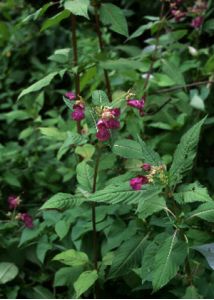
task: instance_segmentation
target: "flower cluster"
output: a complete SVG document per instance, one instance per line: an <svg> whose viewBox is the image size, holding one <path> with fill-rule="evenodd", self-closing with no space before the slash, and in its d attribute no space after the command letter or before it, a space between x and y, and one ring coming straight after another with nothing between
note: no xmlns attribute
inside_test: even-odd
<svg viewBox="0 0 214 300"><path fill-rule="evenodd" d="M20 220L24 223L26 227L31 228L33 227L33 218L27 213L18 213L15 218L15 219ZM8 201L9 209L15 211L20 204L21 202L21 200L19 196L17 196L12 195L8 197ZM8 215L12 215L10 212Z"/></svg>
<svg viewBox="0 0 214 300"><path fill-rule="evenodd" d="M139 100L131 97L135 96L135 94L134 94L129 91L128 92L126 97L127 103L127 105L135 108L138 109L141 116L144 116L144 111L143 111L145 104L145 97L143 97Z"/></svg>
<svg viewBox="0 0 214 300"><path fill-rule="evenodd" d="M143 175L140 175L136 177L131 179L130 181L130 185L133 190L141 190L142 186L148 183L149 183L148 177ZM142 169L146 172L150 171L152 167L149 163L145 163L142 165Z"/></svg>
<svg viewBox="0 0 214 300"><path fill-rule="evenodd" d="M181 6L185 3L184 2L183 0L175 0L170 3L172 17L173 16L178 23L180 20L188 15L189 15L193 18L190 25L195 29L199 29L202 26L204 19L203 15L207 8L207 4L205 1L201 0L196 0L194 6L190 7L188 7L185 11L183 7Z"/></svg>
<svg viewBox="0 0 214 300"><path fill-rule="evenodd" d="M120 122L118 119L120 115L120 109L118 108L114 108L104 107L101 113L101 118L98 120L97 125L97 131L96 136L99 141L107 141L110 137L110 129L118 129L120 126Z"/></svg>
<svg viewBox="0 0 214 300"><path fill-rule="evenodd" d="M76 121L80 121L84 119L85 117L85 105L83 100L80 96L79 99L75 99L77 98L74 92L70 91L65 94L65 97L71 101L73 101L75 100L73 107L74 110L73 111L71 114L71 118Z"/></svg>

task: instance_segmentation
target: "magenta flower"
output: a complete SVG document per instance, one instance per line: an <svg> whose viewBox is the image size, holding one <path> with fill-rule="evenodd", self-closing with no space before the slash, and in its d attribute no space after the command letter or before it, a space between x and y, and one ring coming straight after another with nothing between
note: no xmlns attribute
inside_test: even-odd
<svg viewBox="0 0 214 300"><path fill-rule="evenodd" d="M21 221L23 221L26 227L28 228L32 228L33 226L33 218L27 213L21 213L19 217Z"/></svg>
<svg viewBox="0 0 214 300"><path fill-rule="evenodd" d="M142 186L143 185L148 183L148 180L146 176L137 176L139 177L133 178L130 180L130 185L133 190L141 190Z"/></svg>
<svg viewBox="0 0 214 300"><path fill-rule="evenodd" d="M201 27L203 23L203 19L204 20L202 16L198 16L192 20L191 25L193 28L197 29Z"/></svg>
<svg viewBox="0 0 214 300"><path fill-rule="evenodd" d="M107 129L118 129L120 126L120 122L118 120L114 119L107 119L109 120L104 120L104 123Z"/></svg>
<svg viewBox="0 0 214 300"><path fill-rule="evenodd" d="M118 108L112 108L114 109L110 109L111 114L116 118L118 118L120 115L120 109Z"/></svg>
<svg viewBox="0 0 214 300"><path fill-rule="evenodd" d="M20 198L17 196L12 195L8 197L9 210L10 209L16 209L19 205L21 202Z"/></svg>
<svg viewBox="0 0 214 300"><path fill-rule="evenodd" d="M145 171L150 171L151 169L151 164L147 163L144 163L142 166L142 167L144 170Z"/></svg>
<svg viewBox="0 0 214 300"><path fill-rule="evenodd" d="M133 99L129 99L131 100L127 100L127 104L132 107L139 109L143 109L144 107L145 102L144 99L139 100Z"/></svg>
<svg viewBox="0 0 214 300"><path fill-rule="evenodd" d="M107 141L110 137L110 131L104 126L99 125L98 130L98 132L96 134L97 139L102 142Z"/></svg>
<svg viewBox="0 0 214 300"><path fill-rule="evenodd" d="M180 19L186 16L186 13L178 9L175 9L171 10L171 13L174 17L176 21L180 21Z"/></svg>
<svg viewBox="0 0 214 300"><path fill-rule="evenodd" d="M75 108L73 112L71 114L71 118L76 121L80 121L85 118L85 116L84 109L80 107L76 108Z"/></svg>
<svg viewBox="0 0 214 300"><path fill-rule="evenodd" d="M66 93L65 96L67 98L72 101L73 100L77 99L76 98L76 96L74 92L70 91Z"/></svg>

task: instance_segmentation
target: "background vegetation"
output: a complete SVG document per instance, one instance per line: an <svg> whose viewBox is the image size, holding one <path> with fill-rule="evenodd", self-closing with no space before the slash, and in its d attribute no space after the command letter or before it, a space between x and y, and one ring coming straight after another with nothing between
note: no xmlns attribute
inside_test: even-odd
<svg viewBox="0 0 214 300"><path fill-rule="evenodd" d="M160 1L126 0L91 2L85 0L45 1L4 0L0 4L0 185L0 298L87 298L91 297L110 298L214 298L214 292L212 287L214 250L213 237L214 205L214 150L213 127L214 122L213 87L214 58L212 41L214 29L214 6L212 1ZM106 142L97 142L96 129L90 116L91 110L97 122L97 112L103 106L120 107L120 129L112 131L111 139ZM154 183L148 184L140 191L132 190L128 181L142 173L142 162L161 168L155 174ZM64 96L67 91L74 91L85 99L86 119L81 122L72 121L69 102ZM144 116L140 116L137 109L129 106L126 101L128 91L134 93L136 99L145 98ZM74 55L74 29L76 33L78 63ZM91 210L96 212L96 233L93 227ZM106 88L105 74L110 80L110 88ZM10 199L21 199L20 203L13 205ZM184 13L183 17L176 14L177 10ZM95 171L99 160L98 177Z"/></svg>

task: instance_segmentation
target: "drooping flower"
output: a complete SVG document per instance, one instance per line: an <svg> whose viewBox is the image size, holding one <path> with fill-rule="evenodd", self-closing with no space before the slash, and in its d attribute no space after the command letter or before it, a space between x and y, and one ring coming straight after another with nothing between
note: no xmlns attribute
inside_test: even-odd
<svg viewBox="0 0 214 300"><path fill-rule="evenodd" d="M97 139L102 142L107 141L110 137L110 131L106 128L105 124L104 126L100 126L99 125L98 130L96 134Z"/></svg>
<svg viewBox="0 0 214 300"><path fill-rule="evenodd" d="M144 163L142 166L143 170L146 171L150 171L151 169L151 164L147 163Z"/></svg>
<svg viewBox="0 0 214 300"><path fill-rule="evenodd" d="M8 197L8 198L9 209L16 209L19 205L21 202L21 201L20 197L12 195Z"/></svg>
<svg viewBox="0 0 214 300"><path fill-rule="evenodd" d="M107 141L110 137L111 135L109 129L118 129L120 126L120 121L116 119L120 116L120 109L118 108L114 108L104 107L101 113L101 119L98 120L97 125L98 131L96 135L99 141Z"/></svg>
<svg viewBox="0 0 214 300"><path fill-rule="evenodd" d="M193 28L197 29L201 27L203 23L203 16L198 16L192 20L191 25Z"/></svg>
<svg viewBox="0 0 214 300"><path fill-rule="evenodd" d="M139 177L132 178L130 181L130 185L133 190L141 190L141 189L143 185L148 183L148 180L146 176L137 176Z"/></svg>
<svg viewBox="0 0 214 300"><path fill-rule="evenodd" d="M70 100L71 100L71 101L76 99L76 96L74 92L72 91L68 91L70 92L66 92L65 97Z"/></svg>
<svg viewBox="0 0 214 300"><path fill-rule="evenodd" d="M27 213L22 213L18 216L18 220L19 218L22 222L23 220L23 222L27 228L32 228L33 226L33 218Z"/></svg>
<svg viewBox="0 0 214 300"><path fill-rule="evenodd" d="M139 109L139 110L144 108L145 103L144 99L139 100L133 99L129 99L128 101L127 99L127 104L132 107Z"/></svg>
<svg viewBox="0 0 214 300"><path fill-rule="evenodd" d="M82 104L76 104L73 106L74 110L71 114L71 118L76 121L80 121L85 118L84 105Z"/></svg>

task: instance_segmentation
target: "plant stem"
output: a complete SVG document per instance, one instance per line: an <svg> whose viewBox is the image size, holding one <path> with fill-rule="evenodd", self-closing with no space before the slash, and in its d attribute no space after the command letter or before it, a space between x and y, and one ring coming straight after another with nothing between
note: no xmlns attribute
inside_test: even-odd
<svg viewBox="0 0 214 300"><path fill-rule="evenodd" d="M95 17L95 26L98 39L100 51L103 52L104 48L104 42L103 42L101 30L100 25L100 20L98 11L97 2L98 1L94 0L93 2ZM107 70L104 69L104 73L105 83L107 94L109 98L109 101L112 102L111 86L108 73Z"/></svg>
<svg viewBox="0 0 214 300"><path fill-rule="evenodd" d="M76 16L72 14L71 15L71 22L72 36L72 40L73 58L73 65L74 67L78 67L78 57L77 44L76 29L77 25ZM80 94L80 78L78 70L76 70L75 79L75 90L76 96L79 96ZM81 125L80 121L77 121L77 131L80 135L81 133Z"/></svg>

